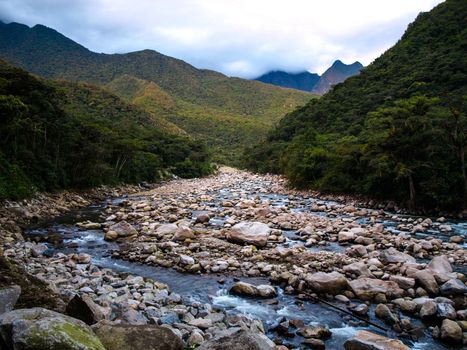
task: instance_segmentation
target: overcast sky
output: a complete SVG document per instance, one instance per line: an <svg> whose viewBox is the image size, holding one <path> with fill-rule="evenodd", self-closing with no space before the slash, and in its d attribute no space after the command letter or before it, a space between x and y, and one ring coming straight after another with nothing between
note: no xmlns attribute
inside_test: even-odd
<svg viewBox="0 0 467 350"><path fill-rule="evenodd" d="M232 76L251 78L273 69L278 69L293 72L304 70L321 73L337 59L341 59L344 63L352 63L357 60L367 65L387 49L397 42L409 23L413 21L419 12L431 10L441 0L0 0L0 19L6 22L15 21L29 25L42 24L53 28L95 52L120 53L149 48L186 61L199 68L213 69Z"/></svg>

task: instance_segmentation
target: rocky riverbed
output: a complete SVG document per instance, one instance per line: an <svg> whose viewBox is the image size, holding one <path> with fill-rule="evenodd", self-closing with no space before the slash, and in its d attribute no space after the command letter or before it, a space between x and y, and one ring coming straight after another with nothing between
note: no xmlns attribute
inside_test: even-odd
<svg viewBox="0 0 467 350"><path fill-rule="evenodd" d="M417 217L362 207L351 201L342 202L318 199L311 193L289 190L281 177L261 176L224 167L216 176L200 179L171 181L147 191L114 198L30 227L21 234L32 242L3 239L4 255L22 264L29 273L49 282L68 305L69 314L83 320L83 315L73 313L73 302L87 307L89 320L99 336L99 328L125 324L159 325L170 330L183 346L210 346L209 340L227 344L232 336L262 345L261 349L290 348L366 349L369 343L376 349L429 349L460 348L466 343L467 319L466 253L464 241L467 233L467 222L438 218Z"/></svg>

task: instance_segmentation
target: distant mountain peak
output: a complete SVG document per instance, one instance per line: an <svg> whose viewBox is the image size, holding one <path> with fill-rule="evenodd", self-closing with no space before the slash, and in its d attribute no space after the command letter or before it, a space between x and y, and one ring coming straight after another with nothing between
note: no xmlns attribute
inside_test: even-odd
<svg viewBox="0 0 467 350"><path fill-rule="evenodd" d="M262 82L278 86L312 92L322 95L328 91L334 85L343 81L349 77L358 74L363 67L361 63L357 61L348 65L337 59L320 77L318 74L307 71L293 72L287 72L279 70L270 71L255 79Z"/></svg>
<svg viewBox="0 0 467 350"><path fill-rule="evenodd" d="M364 66L358 61L348 65L344 63L340 60L336 60L331 67L326 70L320 78L319 82L314 86L313 92L322 95L329 91L333 86L344 81L348 78L352 76L357 75Z"/></svg>

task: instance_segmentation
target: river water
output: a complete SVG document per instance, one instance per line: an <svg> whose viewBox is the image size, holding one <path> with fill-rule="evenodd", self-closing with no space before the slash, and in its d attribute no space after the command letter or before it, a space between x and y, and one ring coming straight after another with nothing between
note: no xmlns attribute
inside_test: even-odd
<svg viewBox="0 0 467 350"><path fill-rule="evenodd" d="M295 296L287 295L279 287L279 294L274 303L267 300L237 297L229 294L228 289L235 281L232 277L212 274L208 275L179 273L173 269L145 265L111 258L111 251L118 249L118 244L105 241L101 230L85 230L78 228L75 223L87 220L95 222L102 221L101 215L109 205L118 205L125 197L106 200L100 204L73 211L31 228L25 233L31 237L54 233L60 237L60 241L49 245L51 252L84 252L92 255L94 264L121 272L125 272L153 279L168 284L171 290L181 295L187 303L195 301L211 303L215 307L233 313L245 314L263 320L268 335L272 340L279 335L274 330L278 323L285 319L299 319L310 325L326 325L332 332L332 338L326 341L326 349L343 349L343 343L360 329L366 329L390 337L397 338L398 334L390 330L386 332L362 322L324 304L300 300ZM221 201L240 197L253 198L259 196L264 201L270 202L272 206L287 206L296 211L308 211L311 205L322 202L312 198L291 197L272 193L257 193L252 189L247 187L239 191L228 188L222 189L214 193L216 200L205 204L208 210L215 211ZM432 339L426 330L418 340L400 339L413 349L422 349L439 350L448 348ZM467 235L467 222L447 222L454 230L448 235L436 231L423 233L423 235L435 235L447 241L450 235ZM284 246L291 246L300 242L294 231L285 231L286 241ZM313 251L323 250L340 251L345 249L337 243L332 243L326 246L308 248ZM303 338L297 336L284 339L284 345L298 348ZM388 219L383 222L384 226L397 234L398 221ZM267 278L246 278L240 280L255 284L269 284ZM211 220L212 226L222 226L226 217L216 217ZM372 316L371 321L385 328L390 328ZM327 216L327 212L315 212L316 215ZM411 318L413 325L420 324L418 320ZM194 217L200 212L193 212ZM362 222L368 218L361 218ZM371 310L369 315L375 314Z"/></svg>

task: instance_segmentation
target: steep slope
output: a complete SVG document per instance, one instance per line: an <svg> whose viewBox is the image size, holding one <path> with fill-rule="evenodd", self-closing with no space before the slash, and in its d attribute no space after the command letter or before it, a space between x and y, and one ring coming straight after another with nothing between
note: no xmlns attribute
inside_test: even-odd
<svg viewBox="0 0 467 350"><path fill-rule="evenodd" d="M336 86L322 98L314 100L286 116L265 142L247 151L248 166L256 170L284 172L295 185L336 192L359 193L378 197L395 199L410 206L457 208L465 207L466 189L466 172L465 159L467 124L464 104L467 93L467 2L460 0L448 0L427 13L421 13L409 27L399 42L357 75Z"/></svg>
<svg viewBox="0 0 467 350"><path fill-rule="evenodd" d="M363 67L361 63L357 61L352 64L348 65L344 64L340 60L336 60L331 67L326 70L315 85L311 91L320 95L327 93L334 85L344 82L348 78L358 74Z"/></svg>
<svg viewBox="0 0 467 350"><path fill-rule="evenodd" d="M112 86L119 95L128 98L132 91L126 91L118 81L123 76L130 76L153 84L151 94L146 93L143 105L151 105L153 113L164 108L165 100L160 97L164 95L175 102L174 108L168 112L173 122L183 129L187 127L187 121L193 121L200 135L220 150L219 159L232 163L236 160L231 154L237 154L248 142L249 138L243 138L243 127L233 127L234 122L252 124L262 135L286 113L309 100L310 94L294 90L280 88L254 81L228 77L215 71L197 69L183 61L163 55L155 51L146 50L124 54L98 54L90 51L54 30L38 24L31 28L15 23L8 24L0 23L0 56L12 63L44 77L72 81L82 81L95 84ZM210 129L215 124L226 136L226 143L220 138L210 139ZM223 127L224 119L232 117L230 125ZM127 86L130 90L135 87Z"/></svg>
<svg viewBox="0 0 467 350"><path fill-rule="evenodd" d="M82 187L121 182L156 181L166 169L185 177L205 175L210 172L209 157L203 145L188 138L169 134L159 128L158 121L150 113L124 102L119 98L97 87L66 82L52 82L37 78L0 60L0 199L11 198L20 198L30 195L36 190L52 190L71 187Z"/></svg>
<svg viewBox="0 0 467 350"><path fill-rule="evenodd" d="M307 71L296 73L290 73L282 71L271 71L264 74L259 77L254 79L255 80L274 85L289 88L305 91L311 92L319 80L320 76L315 73L311 73Z"/></svg>

